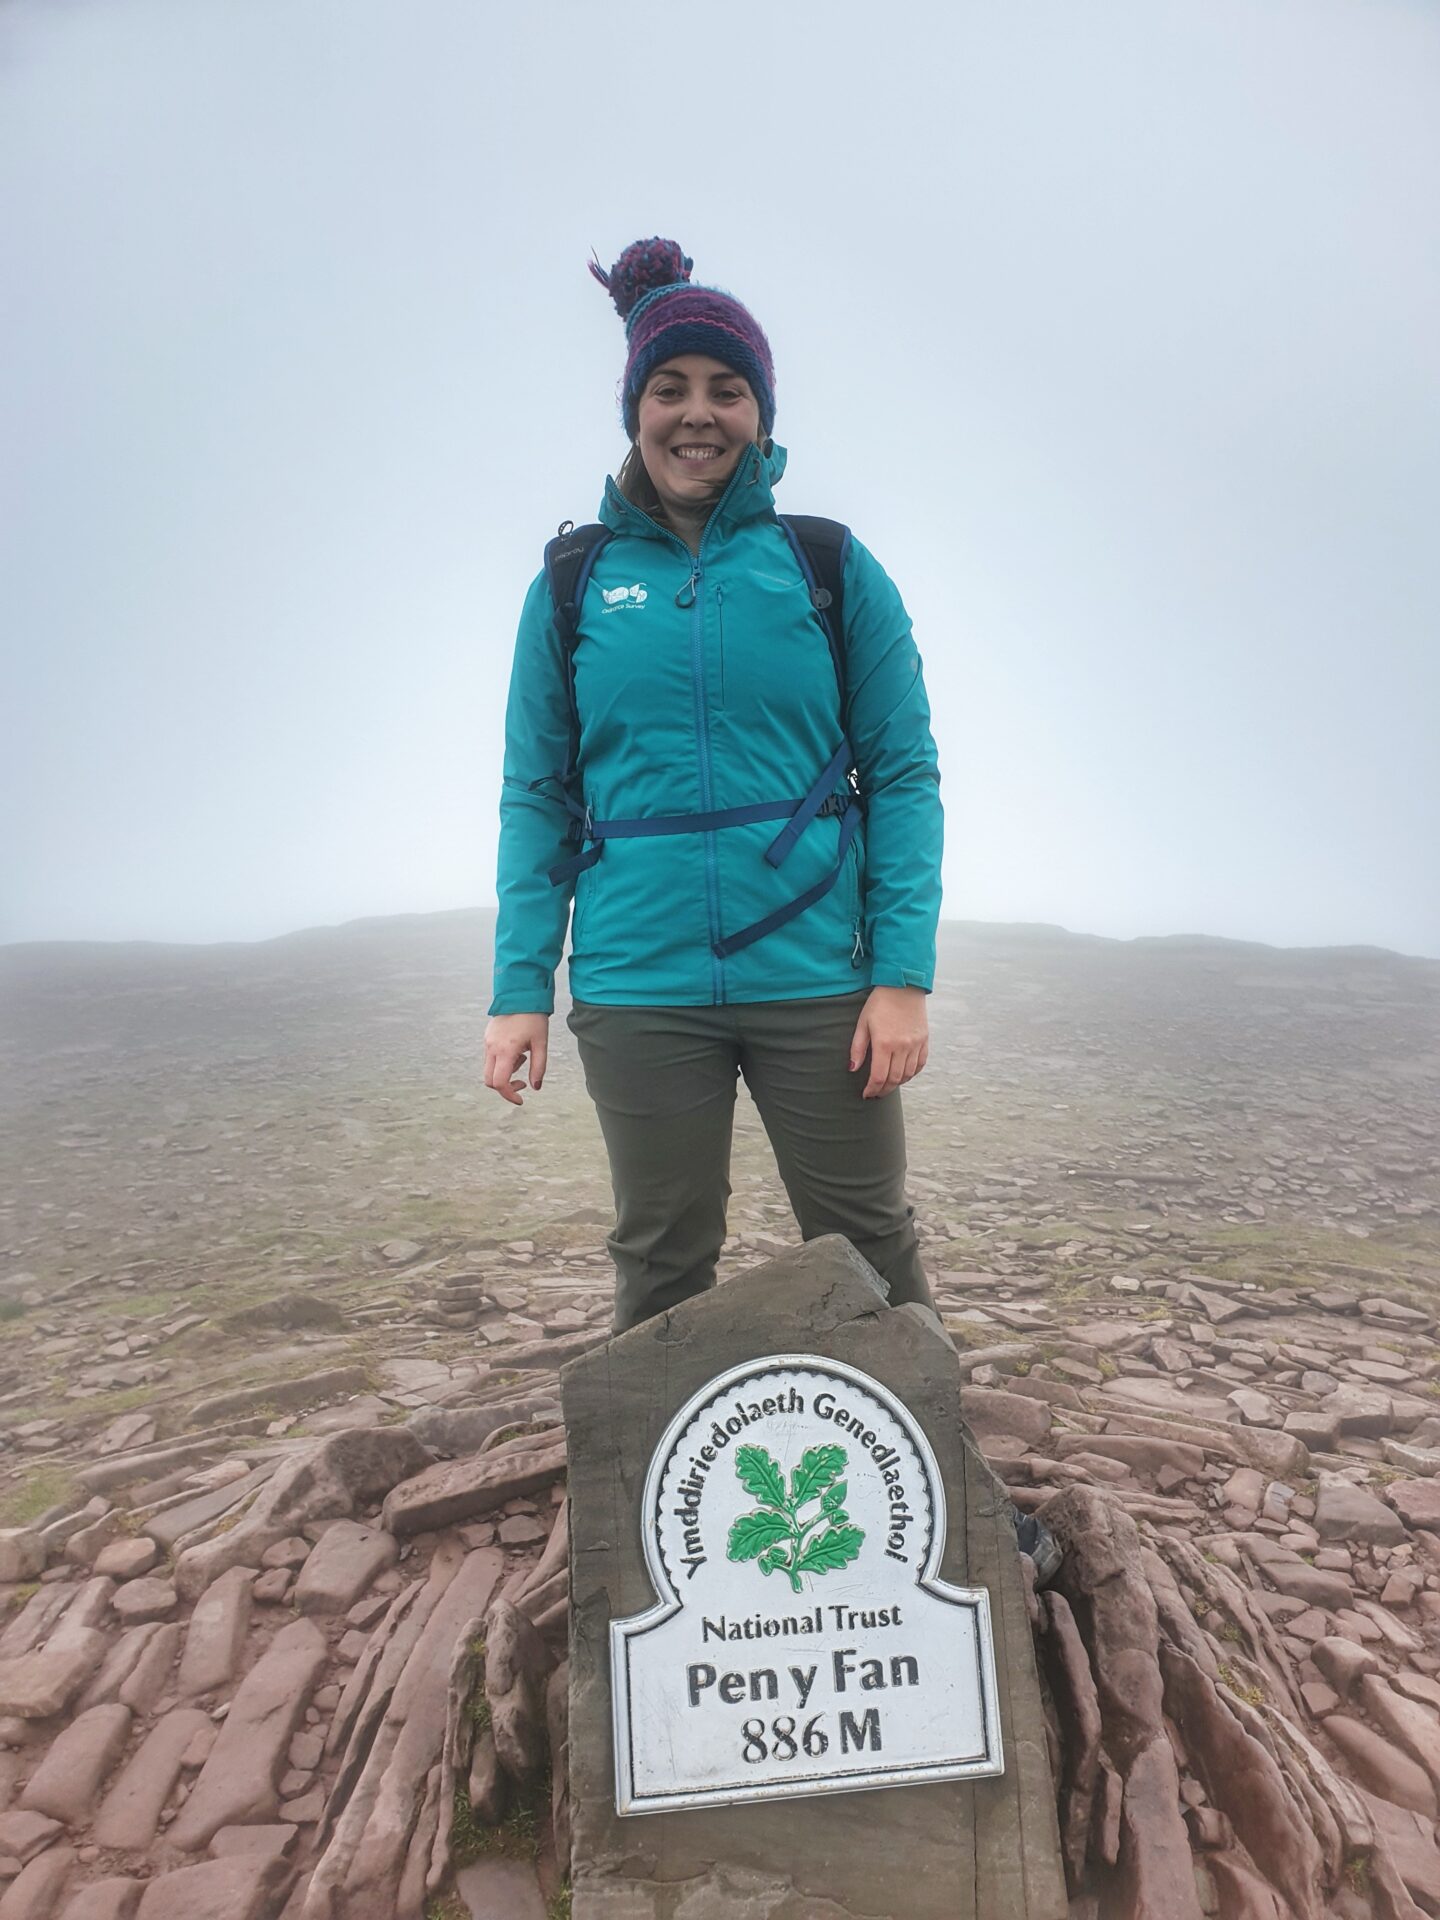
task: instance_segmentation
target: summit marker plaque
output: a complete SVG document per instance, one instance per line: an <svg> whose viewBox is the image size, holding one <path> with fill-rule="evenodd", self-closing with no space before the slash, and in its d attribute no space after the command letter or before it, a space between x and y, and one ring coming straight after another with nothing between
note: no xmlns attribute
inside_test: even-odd
<svg viewBox="0 0 1440 1920"><path fill-rule="evenodd" d="M571 1557L569 1768L573 1920L1066 1920L1068 1908L1029 1617L1009 1504L963 1425L960 1359L932 1313L888 1305L880 1279L846 1240L828 1236L747 1273L624 1334L563 1368L562 1397L568 1438Z"/></svg>
<svg viewBox="0 0 1440 1920"><path fill-rule="evenodd" d="M951 1586L938 1575L946 1536L946 1494L937 1460L919 1425L892 1391L853 1367L816 1355L782 1355L741 1364L706 1384L673 1418L649 1466L640 1519L646 1561L659 1601L644 1613L611 1624L617 1811L622 1814L886 1787L1003 1772L987 1591Z"/></svg>

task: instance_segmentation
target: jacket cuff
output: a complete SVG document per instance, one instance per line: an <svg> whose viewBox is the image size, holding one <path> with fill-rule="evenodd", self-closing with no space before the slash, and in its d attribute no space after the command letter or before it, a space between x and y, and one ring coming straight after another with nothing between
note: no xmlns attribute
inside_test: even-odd
<svg viewBox="0 0 1440 1920"><path fill-rule="evenodd" d="M872 961L870 976L872 986L919 988L928 993L933 990L933 976L927 972L899 967L889 962Z"/></svg>
<svg viewBox="0 0 1440 1920"><path fill-rule="evenodd" d="M554 991L540 992L532 989L528 991L513 990L496 994L487 1011L487 1017L520 1013L554 1014Z"/></svg>

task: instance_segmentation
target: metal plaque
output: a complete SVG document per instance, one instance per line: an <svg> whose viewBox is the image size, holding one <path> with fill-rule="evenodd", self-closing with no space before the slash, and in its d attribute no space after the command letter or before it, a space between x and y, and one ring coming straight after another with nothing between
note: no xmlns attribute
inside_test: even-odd
<svg viewBox="0 0 1440 1920"><path fill-rule="evenodd" d="M998 1774L1003 1771L988 1593L949 1585L938 1576L947 1532L945 1492L934 1453L916 1420L890 1389L849 1365L809 1354L748 1361L711 1381L675 1415L651 1460L642 1501L643 1548L658 1602L647 1611L610 1624L617 1812L629 1814Z"/></svg>

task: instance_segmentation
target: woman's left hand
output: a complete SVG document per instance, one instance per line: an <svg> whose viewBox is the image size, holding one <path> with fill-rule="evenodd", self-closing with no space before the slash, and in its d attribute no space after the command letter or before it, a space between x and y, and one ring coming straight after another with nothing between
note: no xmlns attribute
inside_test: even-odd
<svg viewBox="0 0 1440 1920"><path fill-rule="evenodd" d="M858 1071L869 1054L870 1073L862 1098L883 1097L916 1076L928 1059L928 1023L925 992L922 988L881 986L872 989L861 1010L850 1048L850 1070Z"/></svg>

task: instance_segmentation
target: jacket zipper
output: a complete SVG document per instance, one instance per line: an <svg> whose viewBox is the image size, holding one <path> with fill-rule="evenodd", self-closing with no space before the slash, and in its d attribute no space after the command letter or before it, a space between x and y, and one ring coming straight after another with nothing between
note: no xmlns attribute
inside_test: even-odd
<svg viewBox="0 0 1440 1920"><path fill-rule="evenodd" d="M703 651L703 554L711 531L743 475L749 475L758 456L753 449L743 454L703 530L698 551L693 554L683 541L638 508L632 509L661 535L682 550L691 564L690 578L675 596L676 607L691 609L691 666L699 761L702 811L712 811L711 756ZM713 949L721 938L718 857L715 830L703 833L708 915L711 941L712 987L715 1004L726 1004L724 961Z"/></svg>
<svg viewBox="0 0 1440 1920"><path fill-rule="evenodd" d="M723 614L723 583L717 582L715 588L717 607L719 676L719 709L723 712L726 703L725 682L725 638Z"/></svg>

